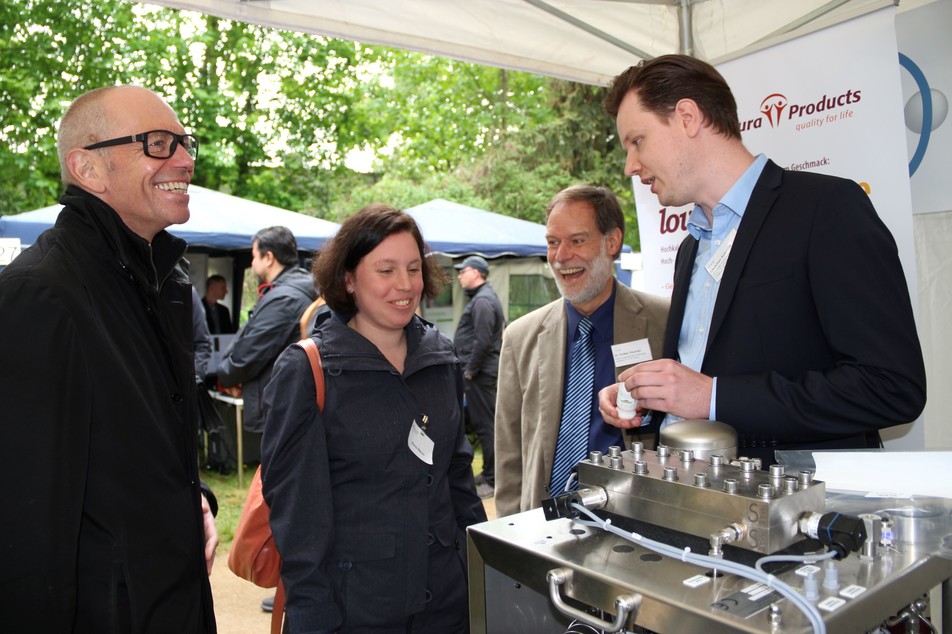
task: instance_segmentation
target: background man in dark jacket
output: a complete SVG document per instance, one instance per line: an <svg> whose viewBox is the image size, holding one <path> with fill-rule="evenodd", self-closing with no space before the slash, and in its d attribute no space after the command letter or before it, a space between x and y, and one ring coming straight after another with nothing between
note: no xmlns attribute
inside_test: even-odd
<svg viewBox="0 0 952 634"><path fill-rule="evenodd" d="M235 332L229 309L219 302L227 296L227 280L221 275L216 274L208 277L206 284L206 292L202 300L209 334L229 334Z"/></svg>
<svg viewBox="0 0 952 634"><path fill-rule="evenodd" d="M191 289L182 256L187 245L163 229L189 219L189 189L199 142L186 132L169 106L155 94L140 87L122 86L96 90L79 97L65 113L57 138L65 192L58 221L0 274L0 347L4 358L0 379L0 433L7 451L0 469L6 489L0 527L0 620L1 632L216 632L208 575L218 540L209 498L200 489L197 459Z"/></svg>
<svg viewBox="0 0 952 634"><path fill-rule="evenodd" d="M468 418L482 448L483 456L483 471L476 476L477 491L481 497L493 496L495 482L494 457L494 422L499 356L505 320L501 303L487 280L490 265L481 256L470 256L456 266L459 281L469 299L455 331L454 344L463 366Z"/></svg>
<svg viewBox="0 0 952 634"><path fill-rule="evenodd" d="M274 362L285 348L299 339L299 321L305 310L317 296L312 279L308 272L298 266L297 243L291 231L285 227L278 226L261 229L252 239L252 268L261 283L258 288L259 300L223 357L217 371L218 380L225 388L239 388L229 390L229 394L244 399L244 426L246 430L259 433L263 431L264 419L261 400L264 388L270 379Z"/></svg>

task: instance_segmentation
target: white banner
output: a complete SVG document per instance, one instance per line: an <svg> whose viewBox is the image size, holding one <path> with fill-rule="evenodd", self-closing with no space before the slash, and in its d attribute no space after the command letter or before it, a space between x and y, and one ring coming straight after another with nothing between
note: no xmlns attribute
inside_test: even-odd
<svg viewBox="0 0 952 634"><path fill-rule="evenodd" d="M942 0L900 14L896 21L896 30L901 54L901 79L905 104L903 112L911 174L912 205L913 213L939 212L952 210L952 189L949 185L950 166L952 166L952 123L949 119L950 100L952 93L952 39L947 36L952 23L952 0Z"/></svg>
<svg viewBox="0 0 952 634"><path fill-rule="evenodd" d="M915 264L905 132L903 128L902 99L893 7L889 7L718 66L735 95L745 145L754 153L763 153L785 169L814 171L849 178L863 185L897 242L915 307ZM646 291L667 296L671 293L674 257L686 232L685 220L693 207L665 209L647 187L634 179L644 266Z"/></svg>

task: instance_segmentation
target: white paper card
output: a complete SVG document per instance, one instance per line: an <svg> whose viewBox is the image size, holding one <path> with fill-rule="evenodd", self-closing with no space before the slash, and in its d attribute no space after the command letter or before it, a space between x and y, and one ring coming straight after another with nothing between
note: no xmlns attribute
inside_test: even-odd
<svg viewBox="0 0 952 634"><path fill-rule="evenodd" d="M647 338L643 339L619 344L613 344L611 348L616 368L635 364L651 360L652 358L649 342Z"/></svg>
<svg viewBox="0 0 952 634"><path fill-rule="evenodd" d="M719 283L723 274L737 231L733 229L719 247L705 267L714 279Z"/></svg>
<svg viewBox="0 0 952 634"><path fill-rule="evenodd" d="M0 238L0 266L5 266L10 264L13 260L21 251L21 243L20 238Z"/></svg>
<svg viewBox="0 0 952 634"><path fill-rule="evenodd" d="M426 434L414 419L408 438L408 447L417 457L427 464L433 465L433 456L434 442Z"/></svg>

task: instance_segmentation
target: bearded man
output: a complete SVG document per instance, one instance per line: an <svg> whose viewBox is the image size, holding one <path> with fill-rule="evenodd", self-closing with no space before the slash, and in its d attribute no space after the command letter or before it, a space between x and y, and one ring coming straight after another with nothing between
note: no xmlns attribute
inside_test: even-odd
<svg viewBox="0 0 952 634"><path fill-rule="evenodd" d="M615 281L613 264L624 244L624 218L616 197L609 189L579 184L559 192L546 207L547 259L563 297L514 321L505 329L500 357L495 425L496 480L495 501L498 517L535 508L551 493L562 491L569 473L563 467L575 464L593 450L607 452L609 446L629 446L633 437L629 432L606 424L597 408L597 391L614 382L623 365L616 366L612 344L625 344L629 353L660 357L669 300L633 290ZM585 355L590 359L587 364L577 362Z"/></svg>

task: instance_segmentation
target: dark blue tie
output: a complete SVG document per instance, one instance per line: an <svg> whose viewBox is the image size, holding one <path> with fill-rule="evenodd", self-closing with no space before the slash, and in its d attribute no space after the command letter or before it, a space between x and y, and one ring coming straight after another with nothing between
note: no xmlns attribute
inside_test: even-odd
<svg viewBox="0 0 952 634"><path fill-rule="evenodd" d="M593 395L595 357L591 334L593 325L588 318L583 317L579 322L571 361L569 367L562 414L552 472L550 491L553 495L563 491L571 469L581 460L586 457L587 451Z"/></svg>

